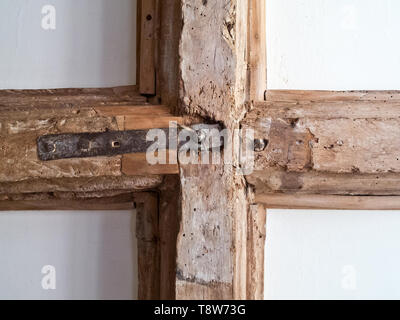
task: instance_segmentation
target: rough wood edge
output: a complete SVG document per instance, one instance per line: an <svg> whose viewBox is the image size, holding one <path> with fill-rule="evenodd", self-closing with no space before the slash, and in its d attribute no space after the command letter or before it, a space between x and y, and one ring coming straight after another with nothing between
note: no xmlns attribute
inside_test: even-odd
<svg viewBox="0 0 400 320"><path fill-rule="evenodd" d="M176 296L175 287L176 267L177 249L176 245L179 227L179 222L181 211L180 205L181 197L179 175L165 177L164 184L160 187L159 219L159 223L161 259L160 282L161 280L160 295L161 300L174 300Z"/></svg>
<svg viewBox="0 0 400 320"><path fill-rule="evenodd" d="M265 92L267 88L266 43L266 18L265 14L266 4L266 0L250 0L249 5L249 17L248 22L249 42L248 40L249 47L248 51L249 57L249 82L250 100L256 101L260 101L264 100Z"/></svg>
<svg viewBox="0 0 400 320"><path fill-rule="evenodd" d="M160 254L159 231L158 193L140 193L134 195L135 206L137 211L136 226L136 235L138 242L138 300L156 300L160 299Z"/></svg>
<svg viewBox="0 0 400 320"><path fill-rule="evenodd" d="M310 209L343 210L400 210L400 196L346 196L324 195L308 195L286 194L260 194L255 197L255 203L264 204L267 209Z"/></svg>
<svg viewBox="0 0 400 320"><path fill-rule="evenodd" d="M266 228L266 218L267 216L265 207L261 204L254 205L251 205L248 217L248 231L247 254L247 299L252 300L264 300L264 256L265 250Z"/></svg>
<svg viewBox="0 0 400 320"><path fill-rule="evenodd" d="M142 3L139 8L141 11L140 25L141 23L140 32L141 41L140 48L140 65L138 66L140 70L139 87L140 94L151 95L156 95L156 76L155 63L156 55L155 57L156 41L155 42L156 34L157 16L156 11L156 0L138 0Z"/></svg>
<svg viewBox="0 0 400 320"><path fill-rule="evenodd" d="M133 200L132 193L128 193L110 197L106 197L108 196L83 199L46 199L24 200L12 200L0 201L0 211L27 211L50 210L62 211L67 210L133 210Z"/></svg>

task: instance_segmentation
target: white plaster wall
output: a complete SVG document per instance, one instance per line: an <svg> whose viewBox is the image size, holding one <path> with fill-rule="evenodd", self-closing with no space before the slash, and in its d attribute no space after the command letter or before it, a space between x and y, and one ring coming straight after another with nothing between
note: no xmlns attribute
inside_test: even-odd
<svg viewBox="0 0 400 320"><path fill-rule="evenodd" d="M268 89L338 90L379 90L400 89L400 43L398 39L400 28L400 1L396 0L267 0L267 31ZM267 210L267 224L265 294L265 299L400 299L400 212L343 212L339 211L323 212L280 210Z"/></svg>
<svg viewBox="0 0 400 320"><path fill-rule="evenodd" d="M25 89L87 87L104 87L136 84L136 0L0 0L0 89ZM133 224L135 220L133 212L64 212L10 212L0 213L0 299L133 299L137 297L137 245ZM41 286L42 275L41 268L45 265L53 265L56 269L56 290L43 290ZM56 30L46 30L42 29L42 7L51 4L56 10Z"/></svg>
<svg viewBox="0 0 400 320"><path fill-rule="evenodd" d="M37 212L6 212L0 213L0 299L137 299L137 243L135 233L136 212L132 211L58 211ZM54 266L56 271L56 290L43 290L42 285L42 280L45 275L40 272L45 265Z"/></svg>
<svg viewBox="0 0 400 320"><path fill-rule="evenodd" d="M374 89L378 90L400 89L400 43L398 39L400 27L400 1L396 0L267 0L267 43L268 89L346 90L357 89L361 90Z"/></svg>
<svg viewBox="0 0 400 320"><path fill-rule="evenodd" d="M400 299L400 212L356 211L267 210L267 234L265 264L265 299Z"/></svg>
<svg viewBox="0 0 400 320"><path fill-rule="evenodd" d="M0 0L0 37L1 41L0 58L0 89L28 89L51 88L80 87L104 87L136 84L136 0L81 0L77 1L69 0ZM42 7L49 4L54 6L56 10L56 30L43 30L42 25Z"/></svg>

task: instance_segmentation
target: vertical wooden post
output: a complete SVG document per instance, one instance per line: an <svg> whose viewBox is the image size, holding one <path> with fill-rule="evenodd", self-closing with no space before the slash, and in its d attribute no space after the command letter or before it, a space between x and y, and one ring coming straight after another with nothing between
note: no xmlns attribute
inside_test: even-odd
<svg viewBox="0 0 400 320"><path fill-rule="evenodd" d="M136 228L136 234L138 242L138 298L141 300L155 300L160 298L160 257L159 234L158 193L139 193L134 195L134 199L136 206L137 213Z"/></svg>
<svg viewBox="0 0 400 320"><path fill-rule="evenodd" d="M181 225L177 243L177 261L176 294L177 299L245 299L247 294L246 284L247 214L249 209L248 190L245 179L236 172L238 165L235 155L232 164L199 165L181 165L182 205L182 214ZM211 0L182 0L181 5L183 24L181 31L179 52L180 56L180 112L201 116L222 123L231 130L239 128L239 123L246 111L248 64L247 43L248 29L248 0L233 0L229 1Z"/></svg>
<svg viewBox="0 0 400 320"><path fill-rule="evenodd" d="M181 113L178 107L179 95L179 44L182 27L181 4L181 0L162 0L160 3L160 37L159 44L158 67L158 73L160 85L160 92L162 104L171 107L171 112L176 113Z"/></svg>
<svg viewBox="0 0 400 320"><path fill-rule="evenodd" d="M249 72L250 100L256 101L260 101L264 100L264 95L267 88L266 49L266 0L249 0L249 27L248 31L249 33Z"/></svg>
<svg viewBox="0 0 400 320"><path fill-rule="evenodd" d="M179 226L180 208L180 190L179 175L169 175L171 176L166 176L163 184L160 189L160 199L159 208L160 215L159 220L161 260L160 265L161 270L160 271L160 298L163 300L171 300L175 299L175 286L176 264L176 243Z"/></svg>
<svg viewBox="0 0 400 320"><path fill-rule="evenodd" d="M264 256L265 248L266 226L266 210L264 206L256 204L257 205L251 205L248 217L248 234L247 257L247 299L252 300L262 300L264 297Z"/></svg>
<svg viewBox="0 0 400 320"><path fill-rule="evenodd" d="M156 51L156 26L157 22L156 9L156 0L139 0L141 4L137 7L141 10L140 17L140 51L139 80L139 90L141 94L154 95L156 94L156 73L155 69Z"/></svg>

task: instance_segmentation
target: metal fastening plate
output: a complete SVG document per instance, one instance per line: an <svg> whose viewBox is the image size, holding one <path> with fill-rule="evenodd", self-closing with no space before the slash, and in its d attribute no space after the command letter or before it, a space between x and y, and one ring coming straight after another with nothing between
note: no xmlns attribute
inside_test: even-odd
<svg viewBox="0 0 400 320"><path fill-rule="evenodd" d="M91 133L55 134L42 136L38 138L37 143L38 158L43 161L74 158L80 158L104 156L112 156L133 153L144 153L155 143L146 139L149 130L128 130L126 131L114 131ZM166 129L156 129L164 131L166 145L159 148L174 149L184 144L188 145L188 140L191 148L197 148L202 149L204 145L201 141L205 139L212 141L207 144L207 148L220 148L223 144L222 139L211 139L210 132L215 135L218 131L218 125L197 125L192 128L183 129L187 137L186 141L178 141L178 137L177 130Z"/></svg>
<svg viewBox="0 0 400 320"><path fill-rule="evenodd" d="M37 144L38 146L38 156L40 160L44 161L61 159L91 157L104 156L112 156L130 153L140 153L145 152L154 142L150 141L146 141L146 137L148 130L131 130L129 131L117 131L93 133L63 134L48 135L39 137ZM164 129L167 136L168 134L168 129Z"/></svg>

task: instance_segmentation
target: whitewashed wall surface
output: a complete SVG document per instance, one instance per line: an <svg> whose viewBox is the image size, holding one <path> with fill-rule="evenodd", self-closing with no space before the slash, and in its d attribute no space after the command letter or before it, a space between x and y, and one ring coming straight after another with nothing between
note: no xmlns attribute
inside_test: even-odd
<svg viewBox="0 0 400 320"><path fill-rule="evenodd" d="M0 0L0 37L1 41L0 60L0 89L28 89L78 87L103 87L136 84L136 0L81 0L77 1L65 0Z"/></svg>
<svg viewBox="0 0 400 320"><path fill-rule="evenodd" d="M135 233L136 212L132 211L47 211L45 212L4 212L0 214L0 299L136 299L138 286L137 255L137 243Z"/></svg>
<svg viewBox="0 0 400 320"><path fill-rule="evenodd" d="M400 90L400 43L398 39L400 27L400 1L394 0L267 0L267 31L268 89L340 90ZM265 299L400 299L400 212L347 212L335 211L325 212L286 210L267 210L267 235L265 265Z"/></svg>
<svg viewBox="0 0 400 320"><path fill-rule="evenodd" d="M400 43L398 39L400 27L400 1L396 0L267 0L267 41L268 83L269 89L346 90L379 90L400 89Z"/></svg>

